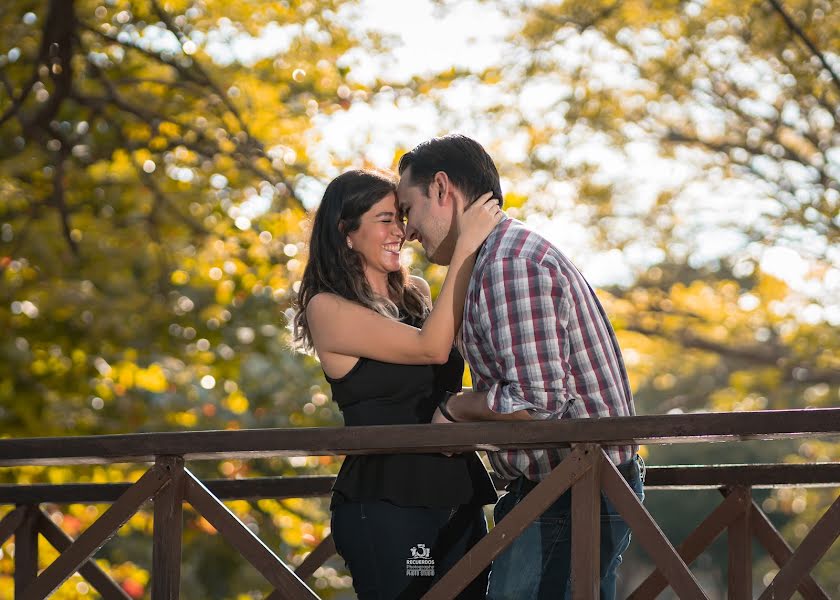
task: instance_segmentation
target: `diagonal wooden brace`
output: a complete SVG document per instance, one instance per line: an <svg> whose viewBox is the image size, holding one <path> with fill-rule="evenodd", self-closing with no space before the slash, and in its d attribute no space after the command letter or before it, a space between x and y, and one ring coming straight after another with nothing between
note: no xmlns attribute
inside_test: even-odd
<svg viewBox="0 0 840 600"><path fill-rule="evenodd" d="M602 469L601 482L602 488L622 517L636 535L638 541L665 576L674 590L681 599L692 600L707 599L707 597L682 559L609 458L601 451Z"/></svg>
<svg viewBox="0 0 840 600"><path fill-rule="evenodd" d="M78 572L98 591L104 600L131 600L130 596L91 558L83 563ZM48 517L43 511L39 511L38 529L42 536L59 552L65 552L75 541Z"/></svg>
<svg viewBox="0 0 840 600"><path fill-rule="evenodd" d="M26 506L20 505L5 515L0 522L0 545L4 544L15 532L23 522L25 518L27 510Z"/></svg>
<svg viewBox="0 0 840 600"><path fill-rule="evenodd" d="M806 576L828 550L840 534L840 497L838 497L814 526L759 598L759 600L773 600L790 598L798 586L800 581Z"/></svg>
<svg viewBox="0 0 840 600"><path fill-rule="evenodd" d="M444 600L453 598L472 581L539 516L561 495L565 492L590 469L597 456L590 450L578 446L538 485L525 496L509 514L503 519L463 557L423 596L423 600Z"/></svg>
<svg viewBox="0 0 840 600"><path fill-rule="evenodd" d="M155 465L149 470L135 483L97 520L77 538L75 542L41 573L39 577L23 591L23 600L42 600L50 595L69 577L78 570L97 550L103 546L132 515L168 481L168 473Z"/></svg>
<svg viewBox="0 0 840 600"><path fill-rule="evenodd" d="M188 502L230 542L276 589L285 599L296 600L314 600L318 598L306 584L289 569L287 565L246 526L187 469L185 469L185 496Z"/></svg>
<svg viewBox="0 0 840 600"><path fill-rule="evenodd" d="M751 527L755 536L779 567L783 567L791 558L793 551L759 506L753 500ZM809 573L801 580L797 589L806 600L830 600L830 596L816 582Z"/></svg>
<svg viewBox="0 0 840 600"><path fill-rule="evenodd" d="M744 499L742 495L734 494L729 496L710 513L685 539L680 545L678 549L679 554L686 564L691 564L744 510ZM659 568L652 573L628 596L628 600L647 600L656 598L669 584Z"/></svg>
<svg viewBox="0 0 840 600"><path fill-rule="evenodd" d="M308 578L331 557L336 554L336 549L334 540L331 534L322 540L320 544L314 549L294 571L295 575L304 580ZM282 594L278 591L274 589L264 600L283 600Z"/></svg>

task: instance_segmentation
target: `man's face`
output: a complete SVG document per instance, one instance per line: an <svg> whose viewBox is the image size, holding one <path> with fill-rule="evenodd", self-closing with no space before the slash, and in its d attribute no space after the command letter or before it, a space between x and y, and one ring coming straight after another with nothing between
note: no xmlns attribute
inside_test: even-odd
<svg viewBox="0 0 840 600"><path fill-rule="evenodd" d="M410 167L403 172L397 191L397 196L400 209L406 221L406 237L407 241L416 240L420 242L430 262L441 265L448 265L451 260L457 235L452 229L453 206L451 200L446 198L437 182L433 181L426 190L412 182Z"/></svg>

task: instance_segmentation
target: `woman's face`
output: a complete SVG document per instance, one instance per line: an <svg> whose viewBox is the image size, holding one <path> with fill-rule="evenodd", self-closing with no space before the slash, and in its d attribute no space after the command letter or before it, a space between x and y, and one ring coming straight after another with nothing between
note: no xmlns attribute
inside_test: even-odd
<svg viewBox="0 0 840 600"><path fill-rule="evenodd" d="M359 228L347 235L347 239L352 245L352 250L362 255L364 259L365 271L368 276L398 271L401 267L400 262L400 251L405 238L405 227L399 212L395 193L389 193L380 200L361 216Z"/></svg>

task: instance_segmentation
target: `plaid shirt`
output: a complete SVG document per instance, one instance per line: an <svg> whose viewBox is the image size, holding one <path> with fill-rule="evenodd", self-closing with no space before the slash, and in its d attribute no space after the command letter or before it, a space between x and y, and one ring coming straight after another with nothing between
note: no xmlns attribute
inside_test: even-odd
<svg viewBox="0 0 840 600"><path fill-rule="evenodd" d="M635 415L635 410L624 364L613 329L595 293L573 264L552 244L514 219L508 218L498 225L485 242L477 258L467 295L464 319L458 346L471 368L474 390L487 392L487 404L496 413L509 413L526 409L536 418L589 418ZM532 480L541 480L569 453L566 449L514 450L489 453L491 463L499 476L511 480L523 475ZM613 446L604 448L615 464L630 460L638 449L633 446Z"/></svg>

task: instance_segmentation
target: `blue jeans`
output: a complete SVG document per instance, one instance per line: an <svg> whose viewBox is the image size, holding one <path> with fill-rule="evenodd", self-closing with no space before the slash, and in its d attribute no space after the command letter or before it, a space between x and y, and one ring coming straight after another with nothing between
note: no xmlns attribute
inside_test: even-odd
<svg viewBox="0 0 840 600"><path fill-rule="evenodd" d="M571 597L570 573L571 561L571 489L562 495L493 561L487 598L491 600L566 599ZM630 529L602 492L601 497L600 596L602 600L615 599L617 570L630 543ZM532 487L520 478L508 487L509 491L496 504L493 514L497 523L517 505ZM640 500L644 500L643 483L643 464L639 457L619 467L628 474L627 481Z"/></svg>

